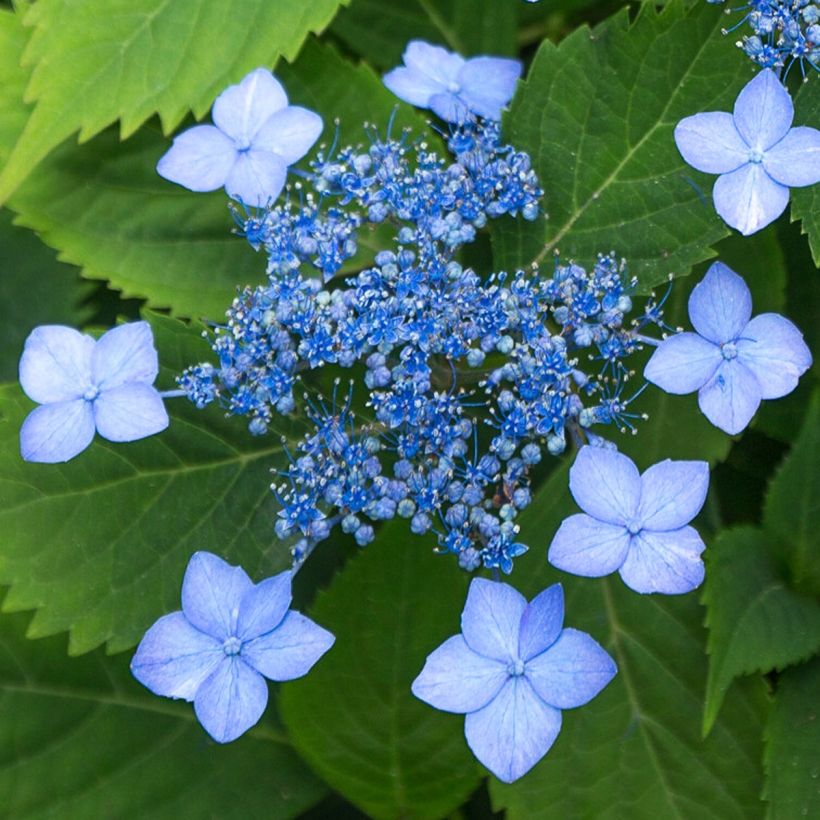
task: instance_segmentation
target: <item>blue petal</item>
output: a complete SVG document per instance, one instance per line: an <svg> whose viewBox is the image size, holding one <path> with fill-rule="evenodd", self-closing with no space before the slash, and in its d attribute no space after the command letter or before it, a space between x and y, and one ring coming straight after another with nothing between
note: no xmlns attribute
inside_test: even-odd
<svg viewBox="0 0 820 820"><path fill-rule="evenodd" d="M468 714L465 720L465 734L468 745L481 763L503 782L510 783L525 775L548 751L559 734L561 726L561 711L543 703L524 676L510 679L495 698L481 710Z"/></svg>
<svg viewBox="0 0 820 820"><path fill-rule="evenodd" d="M419 71L404 67L399 67L387 73L383 79L384 85L398 98L418 107L428 108L433 95L444 92L447 88L436 80Z"/></svg>
<svg viewBox="0 0 820 820"><path fill-rule="evenodd" d="M248 642L242 646L242 657L258 671L272 680L281 681L291 680L304 676L335 642L335 636L298 612L289 612L279 626L272 631Z"/></svg>
<svg viewBox="0 0 820 820"><path fill-rule="evenodd" d="M238 156L232 140L215 127L206 125L191 128L176 137L170 149L158 162L157 169L159 175L170 181L197 192L213 191L224 185Z"/></svg>
<svg viewBox="0 0 820 820"><path fill-rule="evenodd" d="M755 375L759 385L762 399L773 399L782 397L794 390L800 377L812 365L812 356L798 328L787 319L776 314L766 313L753 318L743 331L737 344L738 360Z"/></svg>
<svg viewBox="0 0 820 820"><path fill-rule="evenodd" d="M767 151L763 159L763 167L773 180L785 186L794 187L808 186L820 182L820 130L808 127L798 127L790 130L786 136Z"/></svg>
<svg viewBox="0 0 820 820"><path fill-rule="evenodd" d="M42 404L68 401L82 397L85 391L92 384L91 361L95 343L93 339L69 327L54 325L36 327L26 340L19 366L19 380L24 391L32 400Z"/></svg>
<svg viewBox="0 0 820 820"><path fill-rule="evenodd" d="M643 531L633 538L628 555L619 571L623 581L631 588L640 593L682 594L694 589L702 583L704 576L704 567L700 556L705 547L695 528L687 526L680 529L666 532Z"/></svg>
<svg viewBox="0 0 820 820"><path fill-rule="evenodd" d="M214 554L199 550L191 557L184 576L182 588L182 610L193 626L221 641L237 635L237 625L241 601L243 597L253 585L243 568L231 566Z"/></svg>
<svg viewBox="0 0 820 820"><path fill-rule="evenodd" d="M462 123L468 119L470 115L470 110L466 103L457 96L451 93L440 93L432 96L429 102L429 108L438 116L445 121L456 124Z"/></svg>
<svg viewBox="0 0 820 820"><path fill-rule="evenodd" d="M764 152L784 137L791 126L794 112L791 97L771 69L763 69L740 92L734 105L734 123L739 133L750 147L760 152Z"/></svg>
<svg viewBox="0 0 820 820"><path fill-rule="evenodd" d="M711 342L717 345L736 339L748 322L751 315L752 305L751 294L743 279L726 265L718 261L711 265L703 280L696 285L689 298L688 309L691 322L699 334Z"/></svg>
<svg viewBox="0 0 820 820"><path fill-rule="evenodd" d="M234 165L225 184L226 189L230 196L249 206L262 207L272 203L278 196L285 184L287 173L287 165L282 158L271 152L251 150L241 154Z"/></svg>
<svg viewBox="0 0 820 820"><path fill-rule="evenodd" d="M192 701L199 687L225 657L220 643L192 626L181 612L174 612L159 619L144 635L131 662L131 671L135 678L154 693L158 695Z"/></svg>
<svg viewBox="0 0 820 820"><path fill-rule="evenodd" d="M643 527L652 530L670 530L677 529L689 523L700 511L705 501L709 485L709 467L705 461L674 461L667 459L652 466L641 475L642 493L638 516Z"/></svg>
<svg viewBox="0 0 820 820"><path fill-rule="evenodd" d="M244 595L241 601L237 626L237 636L243 640L249 640L274 630L283 620L291 603L292 597L291 593L292 575L291 571L285 571L265 580L249 589Z"/></svg>
<svg viewBox="0 0 820 820"><path fill-rule="evenodd" d="M128 442L138 440L160 432L168 427L169 418L162 399L156 389L146 384L131 383L102 392L93 403L94 418L97 430L104 438L114 442Z"/></svg>
<svg viewBox="0 0 820 820"><path fill-rule="evenodd" d="M577 504L591 516L607 523L624 524L633 518L640 498L640 474L632 461L626 456L615 451L599 447L587 446L581 448L570 471L570 490Z"/></svg>
<svg viewBox="0 0 820 820"><path fill-rule="evenodd" d="M466 713L475 711L485 706L499 691L509 676L505 662L485 657L474 652L469 647L461 634L450 638L428 656L424 667L418 677L414 680L411 688L414 695L439 710L456 713Z"/></svg>
<svg viewBox="0 0 820 820"><path fill-rule="evenodd" d="M674 132L675 142L683 158L689 165L702 172L720 174L733 171L748 161L750 149L737 131L731 114L724 112L707 112L684 118L677 125Z"/></svg>
<svg viewBox="0 0 820 820"><path fill-rule="evenodd" d="M645 368L644 377L668 393L677 394L684 394L696 391L710 379L723 359L719 347L706 339L694 333L678 333L667 338L656 348Z"/></svg>
<svg viewBox="0 0 820 820"><path fill-rule="evenodd" d="M527 605L526 599L510 585L476 578L471 582L461 619L462 631L468 646L475 652L486 657L506 662L517 660L520 621Z"/></svg>
<svg viewBox="0 0 820 820"><path fill-rule="evenodd" d="M101 390L107 390L129 383L153 384L158 374L158 358L150 325L145 320L121 325L106 332L96 343L92 356L92 367L95 385Z"/></svg>
<svg viewBox="0 0 820 820"><path fill-rule="evenodd" d="M522 65L518 60L490 57L477 57L468 60L459 72L458 81L461 88L459 95L474 113L489 119L500 120L501 111L512 99L516 85L522 71Z"/></svg>
<svg viewBox="0 0 820 820"><path fill-rule="evenodd" d="M287 106L288 102L287 96L282 86L267 68L258 68L246 75L239 84L230 86L217 97L212 110L213 121L220 130L237 143L236 148L247 148L269 117Z"/></svg>
<svg viewBox="0 0 820 820"><path fill-rule="evenodd" d="M271 152L277 155L288 165L295 163L304 156L322 133L323 123L319 115L302 107L290 106L274 114L266 121L253 140L253 150Z"/></svg>
<svg viewBox="0 0 820 820"><path fill-rule="evenodd" d="M586 633L570 628L563 630L557 641L546 651L526 663L526 675L534 690L544 702L559 709L566 709L579 707L589 702L610 682L617 672L617 666L607 652Z"/></svg>
<svg viewBox="0 0 820 820"><path fill-rule="evenodd" d="M408 68L426 76L445 88L449 85L458 82L459 73L465 63L464 58L445 49L419 40L415 40L408 43L403 56L403 61Z"/></svg>
<svg viewBox="0 0 820 820"><path fill-rule="evenodd" d="M563 625L564 609L564 597L561 583L552 585L537 595L527 606L521 620L519 639L519 658L525 662L547 649L559 637Z"/></svg>
<svg viewBox="0 0 820 820"><path fill-rule="evenodd" d="M718 177L713 188L713 199L717 212L725 222L745 235L750 235L762 229L779 217L786 208L789 198L789 189L777 183L766 173L761 164L749 163L735 171Z"/></svg>
<svg viewBox="0 0 820 820"><path fill-rule="evenodd" d="M264 678L237 656L223 656L223 660L211 675L200 686L194 698L195 713L199 721L212 738L220 743L227 743L236 739L259 721L267 705L268 689Z"/></svg>
<svg viewBox="0 0 820 820"><path fill-rule="evenodd" d="M713 378L698 393L699 407L710 422L731 435L739 433L748 425L757 410L761 400L761 387L753 372L736 359L723 363Z"/></svg>
<svg viewBox="0 0 820 820"><path fill-rule="evenodd" d="M629 534L623 525L613 525L584 514L575 514L564 520L554 537L548 551L548 560L553 566L570 573L587 577L600 577L611 573L620 567L627 554L629 546Z"/></svg>
<svg viewBox="0 0 820 820"><path fill-rule="evenodd" d="M95 429L93 412L89 403L81 399L76 400L43 405L34 409L24 421L20 431L20 449L22 458L28 462L55 463L68 461L88 447L94 436Z"/></svg>

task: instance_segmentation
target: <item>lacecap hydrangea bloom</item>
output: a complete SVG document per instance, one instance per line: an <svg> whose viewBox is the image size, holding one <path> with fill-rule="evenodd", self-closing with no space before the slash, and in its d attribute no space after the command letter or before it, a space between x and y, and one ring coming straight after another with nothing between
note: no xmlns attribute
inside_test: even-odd
<svg viewBox="0 0 820 820"><path fill-rule="evenodd" d="M450 638L428 656L423 670L411 686L416 696L439 710L465 715L465 740L481 763L501 780L509 783L523 776L548 752L561 729L563 710L582 706L596 696L614 677L618 669L608 653L586 633L563 627L564 609L563 591L560 583L549 587L528 603L520 593L507 584L477 578L472 580L461 619L462 633Z"/></svg>
<svg viewBox="0 0 820 820"><path fill-rule="evenodd" d="M789 200L789 188L813 185L820 180L820 131L810 127L791 127L794 114L792 99L772 70L765 69L749 82L737 97L733 112L707 112L684 118L676 126L674 134L677 146L685 161L697 170L720 175L714 184L713 199L716 210L725 222L745 235L753 234L772 222L784 212Z"/></svg>
<svg viewBox="0 0 820 820"><path fill-rule="evenodd" d="M257 723L264 711L268 698L266 678L276 681L287 681L304 676L334 642L334 636L298 612L290 611L292 573L287 571L254 584L242 568L230 565L209 552L197 552L190 559L182 584L182 610L163 616L146 632L131 662L132 674L156 695L192 701L198 721L217 742L226 743L237 738Z"/></svg>
<svg viewBox="0 0 820 820"><path fill-rule="evenodd" d="M558 568L577 575L595 577L607 575L617 570L626 584L637 592L675 594L686 593L699 586L705 575L700 555L706 547L696 530L688 524L702 508L708 490L709 472L707 462L666 460L654 465L641 474L628 456L607 448L586 446L580 450L570 471L570 491L584 513L570 516L562 523L549 548L548 561Z"/></svg>
<svg viewBox="0 0 820 820"><path fill-rule="evenodd" d="M156 171L165 178L196 192L212 191L224 186L230 196L250 206L263 206L275 200L285 185L288 167L303 157L320 136L323 124L318 114L303 108L289 105L285 90L268 69L259 68L249 73L239 84L227 88L214 102L212 113L214 125L200 125L187 130L175 138L172 147L159 161Z"/></svg>
<svg viewBox="0 0 820 820"><path fill-rule="evenodd" d="M499 120L503 109L512 98L516 83L522 72L521 62L512 59L484 56L466 59L441 47L417 40L409 42L403 56L404 66L391 70L384 78L384 84L399 98L421 108L429 109L446 121L453 123L463 122L471 113L487 119Z"/></svg>
<svg viewBox="0 0 820 820"><path fill-rule="evenodd" d="M41 405L27 416L20 431L21 456L27 461L53 463L68 461L89 446L96 432L112 442L129 442L158 433L168 426L169 420L160 393L152 386L158 374L158 360L150 327L147 322L141 321L113 328L96 340L69 327L54 325L37 327L27 338L19 365L19 381L26 395Z"/></svg>
<svg viewBox="0 0 820 820"><path fill-rule="evenodd" d="M713 424L729 434L738 434L748 425L763 399L781 398L794 390L800 377L812 364L811 354L798 328L787 319L777 314L767 313L751 318L752 300L749 289L741 277L721 262L714 262L702 281L692 291L688 305L689 316L696 333L679 333L664 340L653 354L644 371L645 378L671 394L685 394L697 391L700 409Z"/></svg>

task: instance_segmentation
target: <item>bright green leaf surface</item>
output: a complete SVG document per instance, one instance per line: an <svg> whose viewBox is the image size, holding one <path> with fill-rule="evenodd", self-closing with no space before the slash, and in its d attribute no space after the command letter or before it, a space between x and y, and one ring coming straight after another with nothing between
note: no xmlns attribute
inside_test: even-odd
<svg viewBox="0 0 820 820"><path fill-rule="evenodd" d="M546 194L547 220L499 224L494 232L497 266L506 268L526 265L536 257L547 259L553 251L589 263L599 251L623 253L644 288L660 283L671 273L684 276L695 263L714 255L711 245L729 232L714 212L710 195L712 178L692 170L682 160L673 141L673 128L681 118L705 110L729 110L737 92L749 76L749 69L719 34L726 21L721 9L706 3L685 4L675 0L658 12L652 3L645 3L631 26L625 10L591 32L582 26L557 46L545 41L539 50L525 84L520 87L504 123L511 143L530 153Z"/></svg>
<svg viewBox="0 0 820 820"><path fill-rule="evenodd" d="M63 638L28 641L23 638L25 617L0 617L0 814L10 820L98 820L103 817L124 820L171 820L213 817L228 820L265 817L274 820L295 817L322 797L325 789L297 758L269 713L249 735L225 747L214 744L196 722L192 706L154 696L135 681L128 672L129 655L106 657L99 651L80 659L67 658Z"/></svg>
<svg viewBox="0 0 820 820"><path fill-rule="evenodd" d="M327 782L374 818L441 818L457 808L478 783L479 772L463 738L463 717L441 713L414 698L409 687L423 666L426 655L458 630L468 580L450 557L432 555L430 541L410 534L407 521L399 520L381 529L376 542L346 565L343 573L317 599L309 614L337 636L333 649L309 676L288 686L282 693L281 712L296 748Z"/></svg>
<svg viewBox="0 0 820 820"><path fill-rule="evenodd" d="M802 229L808 236L811 247L815 265L820 267L820 185L791 189L791 218L802 220ZM795 125L820 128L820 89L817 82L806 82L795 97ZM806 274L811 276L813 271Z"/></svg>
<svg viewBox="0 0 820 820"><path fill-rule="evenodd" d="M6 9L0 8L0 74L2 81L0 88L0 167L4 166L8 157L24 128L30 109L23 102L24 89L28 80L28 73L19 66L27 40L27 33L22 27L19 16Z"/></svg>
<svg viewBox="0 0 820 820"><path fill-rule="evenodd" d="M770 536L758 529L746 527L723 531L707 549L707 571L704 595L709 633L708 650L710 657L703 730L710 730L733 680L740 675L781 669L802 660L820 649L820 606L816 601L792 591L777 573Z"/></svg>

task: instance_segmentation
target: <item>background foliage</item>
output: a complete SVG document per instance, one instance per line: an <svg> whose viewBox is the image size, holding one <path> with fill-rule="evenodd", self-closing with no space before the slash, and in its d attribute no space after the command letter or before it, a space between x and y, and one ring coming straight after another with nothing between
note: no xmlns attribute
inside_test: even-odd
<svg viewBox="0 0 820 820"><path fill-rule="evenodd" d="M164 182L153 171L173 131L205 116L217 92L259 64L275 67L292 100L322 113L329 142L337 116L342 140L360 141L363 121L384 128L397 103L380 83L380 73L397 63L407 40L418 36L462 52L519 55L529 68L504 122L514 144L530 152L547 194L548 221L499 222L492 235L493 267L508 270L557 252L585 263L610 248L627 257L645 290L676 276L669 304L670 324L683 324L690 285L716 254L748 279L757 311L781 311L798 322L815 354L820 350L820 232L817 188L794 191L791 212L753 239L732 238L709 204L711 179L684 166L670 137L676 120L701 110L727 109L752 68L721 32L722 10L701 1L622 6L609 0L563 0L531 5L514 0L259 0L171 3L166 0L40 0L0 6L0 299L0 533L0 584L5 585L0 622L0 813L10 818L400 817L619 818L790 818L820 813L817 769L820 595L820 393L817 364L792 397L767 405L743 437L725 437L698 414L695 399L647 391L634 407L650 416L636 437L617 441L643 467L663 457L706 458L714 468L710 497L697 523L707 542L707 581L700 597L639 597L617 581L575 579L548 568L544 550L561 519L576 509L567 491L567 460L551 462L521 523L530 552L518 562L512 582L528 596L559 579L567 592L568 623L593 634L616 659L621 673L586 709L567 713L556 747L532 772L511 786L487 778L464 745L460 718L434 711L413 698L408 688L431 648L457 630L467 579L398 521L363 552L342 536L322 546L297 578L296 603L337 635L337 645L309 677L281 687L260 726L233 745L217 748L196 725L189 707L150 696L128 673L130 651L153 619L178 606L179 581L191 551L210 548L262 578L290 560L273 538L269 469L279 463L279 436L251 440L241 421L174 403L170 431L154 439L115 447L99 439L75 461L55 468L21 463L16 437L31 405L14 381L24 337L38 323L99 327L144 313L155 328L164 388L187 363L207 357L199 320L220 318L238 285L261 281L265 261L234 236L223 193L195 195ZM797 122L818 126L818 82L809 82L796 95ZM396 123L421 133L426 118L400 103ZM298 418L276 432L291 438L302 429Z"/></svg>

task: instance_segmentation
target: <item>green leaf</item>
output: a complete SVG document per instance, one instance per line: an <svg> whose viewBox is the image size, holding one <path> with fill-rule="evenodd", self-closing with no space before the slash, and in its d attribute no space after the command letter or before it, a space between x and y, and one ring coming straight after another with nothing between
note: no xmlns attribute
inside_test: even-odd
<svg viewBox="0 0 820 820"><path fill-rule="evenodd" d="M791 189L791 219L802 219L802 231L808 235L815 265L820 268L820 185L816 185ZM805 82L795 98L795 125L817 127L820 123L820 89L816 82ZM806 271L807 276L814 272Z"/></svg>
<svg viewBox="0 0 820 820"><path fill-rule="evenodd" d="M764 673L799 662L820 649L820 604L789 589L776 569L770 538L762 531L748 526L723 531L707 550L707 569L704 595L709 633L708 650L710 657L703 725L705 733L710 731L729 687L735 677L756 672Z"/></svg>
<svg viewBox="0 0 820 820"><path fill-rule="evenodd" d="M797 585L820 595L820 564L817 559L820 549L820 476L816 467L820 461L820 390L815 390L803 423L803 427L792 448L771 483L764 508L763 519L764 528L779 542L780 551L785 557Z"/></svg>
<svg viewBox="0 0 820 820"><path fill-rule="evenodd" d="M273 65L281 56L293 61L308 33L321 31L332 19L341 0L313 0L309 3L295 3L290 0L186 0L185 4L163 0L144 0L135 6L133 0L94 0L78 4L70 0L43 0L26 8L24 24L34 29L22 60L33 69L25 99L36 104L0 178L0 202L5 201L37 164L70 135L79 130L79 139L84 142L119 119L122 138L126 138L156 112L168 134L191 109L198 118L206 113L218 93L258 65Z"/></svg>
<svg viewBox="0 0 820 820"><path fill-rule="evenodd" d="M28 79L28 73L19 65L27 40L27 35L21 24L19 16L9 10L0 8L0 75L4 79L0 91L0 166L4 166L13 147L23 130L29 114L29 107L23 103L24 90Z"/></svg>
<svg viewBox="0 0 820 820"><path fill-rule="evenodd" d="M767 775L764 798L769 801L768 820L791 820L802 817L815 817L820 811L820 784L817 752L820 747L820 723L818 719L817 694L820 690L820 657L810 662L788 670L778 677L777 692L766 730L765 766Z"/></svg>
<svg viewBox="0 0 820 820"><path fill-rule="evenodd" d="M0 802L4 817L22 820L114 818L148 820L215 817L238 820L254 816L281 820L298 816L322 797L325 789L297 757L268 713L257 727L239 741L224 747L211 742L196 722L192 706L153 696L129 675L129 656L107 657L99 651L81 659L66 658L64 639L28 641L23 638L24 618L4 616L0 622Z"/></svg>
<svg viewBox="0 0 820 820"><path fill-rule="evenodd" d="M478 784L479 772L463 738L463 717L440 713L413 697L409 687L423 666L426 655L459 629L459 618L466 591L466 576L458 569L452 557L432 555L429 541L410 534L407 521L397 520L381 530L375 543L346 565L327 591L319 594L309 614L337 635L334 649L309 676L292 684L282 693L281 713L296 748L325 781L373 818L439 818L456 809Z"/></svg>
<svg viewBox="0 0 820 820"><path fill-rule="evenodd" d="M269 489L271 469L282 456L278 436L250 437L243 419L225 418L217 406L199 412L185 399L169 400L170 428L158 436L127 444L113 444L97 437L89 449L64 465L39 465L21 461L17 434L24 417L33 405L14 384L0 389L0 531L4 532L0 558L0 583L12 586L3 605L7 611L37 609L29 631L31 638L70 630L70 651L78 655L107 641L110 652L133 646L147 627L161 614L178 607L181 578L190 556L197 549L211 550L244 567L253 577L268 575L290 563L289 551L272 535L277 503ZM197 331L174 320L153 315L152 322L162 367L158 386L173 387L172 376L187 365L208 358L209 350Z"/></svg>
<svg viewBox="0 0 820 820"><path fill-rule="evenodd" d="M729 232L714 211L709 195L712 178L692 170L682 160L673 141L673 128L681 118L705 110L729 110L749 71L719 34L726 17L713 5L674 0L659 11L653 3L643 3L633 24L626 9L592 31L582 26L556 46L544 41L505 121L508 138L518 148L529 152L546 193L547 220L507 222L494 228L496 264L503 269L524 266L555 251L584 263L611 249L627 257L632 272L646 289L665 280L670 273L684 276L695 263L715 255L711 245Z"/></svg>

